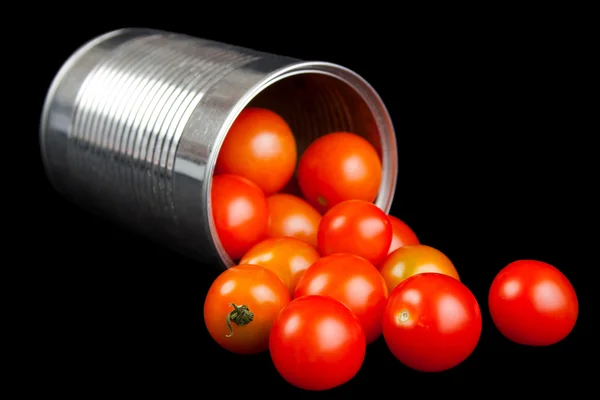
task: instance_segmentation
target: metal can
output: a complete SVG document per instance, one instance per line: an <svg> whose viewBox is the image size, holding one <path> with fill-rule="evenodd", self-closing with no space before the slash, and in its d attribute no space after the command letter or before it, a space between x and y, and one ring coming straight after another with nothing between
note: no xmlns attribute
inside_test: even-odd
<svg viewBox="0 0 600 400"><path fill-rule="evenodd" d="M218 152L230 126L245 106L263 107L275 111L287 121L295 134L299 155L316 138L333 131L348 131L363 136L373 144L381 157L383 169L381 185L375 205L388 212L393 198L397 176L397 153L395 133L389 114L377 93L363 78L346 68L327 62L309 62L174 33L147 29L130 28L106 33L83 45L64 63L50 86L42 113L40 131L41 152L47 176L56 190L76 204L198 260L224 269L234 265L220 243L212 220L210 189Z"/></svg>

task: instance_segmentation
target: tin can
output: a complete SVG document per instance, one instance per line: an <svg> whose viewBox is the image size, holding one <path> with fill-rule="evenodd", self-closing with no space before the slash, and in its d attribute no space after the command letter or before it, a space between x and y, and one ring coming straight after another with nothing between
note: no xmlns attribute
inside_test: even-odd
<svg viewBox="0 0 600 400"><path fill-rule="evenodd" d="M212 218L210 190L216 159L223 140L236 117L247 106L263 107L275 111L287 121L295 135L299 155L316 138L333 131L349 131L364 137L375 146L381 158L383 170L381 185L375 205L388 212L393 198L397 176L397 155L396 140L390 116L377 93L363 78L346 68L327 62L304 61L174 33L147 29L129 28L106 33L83 45L64 63L50 86L43 109L40 130L41 153L47 176L56 190L76 204L200 261L223 269L234 265L219 241Z"/></svg>

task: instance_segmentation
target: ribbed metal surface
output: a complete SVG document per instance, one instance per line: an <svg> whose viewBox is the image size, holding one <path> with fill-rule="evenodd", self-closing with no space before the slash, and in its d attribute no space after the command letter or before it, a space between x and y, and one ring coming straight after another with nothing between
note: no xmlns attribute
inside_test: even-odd
<svg viewBox="0 0 600 400"><path fill-rule="evenodd" d="M300 154L313 139L335 130L352 131L367 138L380 151L384 169L377 205L387 211L392 201L397 171L395 135L387 111L372 88L357 75L342 67L327 63L307 62L172 33L142 29L126 29L105 34L85 45L67 60L49 90L44 108L40 130L42 155L48 176L57 190L77 204L197 259L223 267L233 264L216 237L210 209L210 182L219 148L230 125L246 104L272 109L288 121L294 133Z"/></svg>
<svg viewBox="0 0 600 400"><path fill-rule="evenodd" d="M109 196L120 200L115 211L123 218L133 214L153 215L159 218L175 218L171 184L177 147L185 126L207 88L233 69L256 58L251 56L206 46L199 55L197 44L191 45L189 40L180 40L156 35L141 38L124 43L98 65L85 79L76 99L72 127L69 132L68 163L78 186L87 186L91 197L99 198Z"/></svg>

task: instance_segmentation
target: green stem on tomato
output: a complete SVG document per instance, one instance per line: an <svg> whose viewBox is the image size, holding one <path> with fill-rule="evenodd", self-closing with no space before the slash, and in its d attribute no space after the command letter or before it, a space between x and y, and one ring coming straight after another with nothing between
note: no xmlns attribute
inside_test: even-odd
<svg viewBox="0 0 600 400"><path fill-rule="evenodd" d="M226 323L229 330L229 334L225 336L230 338L233 334L232 322L241 327L248 324L252 322L254 318L254 313L250 311L247 305L238 306L234 303L230 303L229 306L235 308L226 316Z"/></svg>

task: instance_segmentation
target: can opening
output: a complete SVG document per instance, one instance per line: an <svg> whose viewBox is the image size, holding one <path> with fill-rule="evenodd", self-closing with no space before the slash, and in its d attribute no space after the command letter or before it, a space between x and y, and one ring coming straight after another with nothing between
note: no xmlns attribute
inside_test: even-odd
<svg viewBox="0 0 600 400"><path fill-rule="evenodd" d="M381 149L382 145L376 121L369 107L359 93L340 79L328 75L308 73L304 74L294 75L279 81L261 92L250 102L248 106L267 108L277 113L287 121L295 135L299 157L308 146L317 138L334 131L344 131L354 133L367 139L376 149L382 158Z"/></svg>
<svg viewBox="0 0 600 400"><path fill-rule="evenodd" d="M383 103L372 87L355 73L337 65L325 63L304 63L303 68L296 68L271 77L240 107L239 111L246 107L259 107L271 110L283 117L290 126L295 136L298 153L298 161L307 147L317 138L335 131L346 131L362 136L372 144L379 154L383 169L381 185L375 204L385 211L389 210L394 193L397 170L396 142L392 123ZM219 239L211 215L210 230L213 240L226 268L235 264L225 252Z"/></svg>

